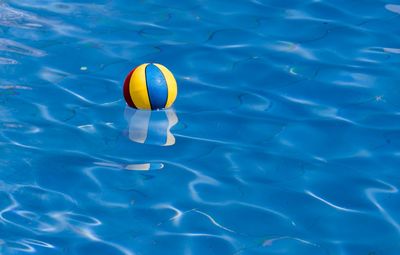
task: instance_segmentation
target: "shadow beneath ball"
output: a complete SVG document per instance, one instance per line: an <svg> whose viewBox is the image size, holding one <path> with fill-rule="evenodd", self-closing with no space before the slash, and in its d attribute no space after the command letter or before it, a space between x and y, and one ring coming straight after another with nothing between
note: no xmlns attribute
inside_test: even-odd
<svg viewBox="0 0 400 255"><path fill-rule="evenodd" d="M138 143L155 145L162 146L170 146L175 144L175 138L169 130L178 123L178 118L174 110L170 108L162 110L155 111L143 110L139 110L129 107L125 107L125 117L128 122L129 126L129 139L134 142Z"/></svg>

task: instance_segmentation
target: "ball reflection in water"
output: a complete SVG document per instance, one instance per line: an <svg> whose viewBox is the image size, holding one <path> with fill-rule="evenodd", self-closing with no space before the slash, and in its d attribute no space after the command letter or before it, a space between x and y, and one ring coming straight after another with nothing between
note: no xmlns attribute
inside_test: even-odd
<svg viewBox="0 0 400 255"><path fill-rule="evenodd" d="M131 108L127 107L125 110L125 116L129 124L129 139L135 142L145 144L149 144L163 146L170 146L175 144L175 138L171 132L170 129L178 123L178 118L174 110L170 108L170 109L155 111L138 110Z"/></svg>

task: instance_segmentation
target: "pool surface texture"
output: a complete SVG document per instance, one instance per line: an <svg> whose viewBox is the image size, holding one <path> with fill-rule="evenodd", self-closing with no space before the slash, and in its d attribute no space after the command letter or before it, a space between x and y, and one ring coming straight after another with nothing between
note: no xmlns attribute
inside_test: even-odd
<svg viewBox="0 0 400 255"><path fill-rule="evenodd" d="M0 0L0 254L145 255L241 255L246 254L289 255L400 255L400 15L400 2L395 0L379 1L336 0L314 1L272 0L145 1L123 0L73 1L34 0ZM127 107L121 91L125 77L137 64L162 63L174 73L179 87L178 98L171 109L159 111L138 111Z"/></svg>

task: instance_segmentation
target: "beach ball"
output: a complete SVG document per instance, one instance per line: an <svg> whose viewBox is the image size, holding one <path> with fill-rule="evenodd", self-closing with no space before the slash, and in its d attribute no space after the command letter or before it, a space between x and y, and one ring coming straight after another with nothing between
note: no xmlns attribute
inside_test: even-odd
<svg viewBox="0 0 400 255"><path fill-rule="evenodd" d="M139 66L132 70L127 76L124 83L123 93L126 101L129 106L138 109L154 110L156 109L169 108L175 101L177 94L177 83L172 73L163 65L155 63L147 63Z"/></svg>

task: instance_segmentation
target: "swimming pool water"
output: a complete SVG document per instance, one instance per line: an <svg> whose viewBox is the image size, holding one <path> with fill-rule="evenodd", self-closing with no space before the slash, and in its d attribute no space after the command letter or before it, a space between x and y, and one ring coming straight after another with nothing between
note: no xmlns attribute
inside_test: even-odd
<svg viewBox="0 0 400 255"><path fill-rule="evenodd" d="M169 254L197 254L396 255L400 254L400 127L400 1L356 1L337 0L309 1L279 0L161 1L104 0L90 1L8 0L0 3L0 254L94 254L98 255ZM172 109L156 112L127 109L121 92L125 76L133 67L146 62L161 62L175 74L179 88L178 98Z"/></svg>

